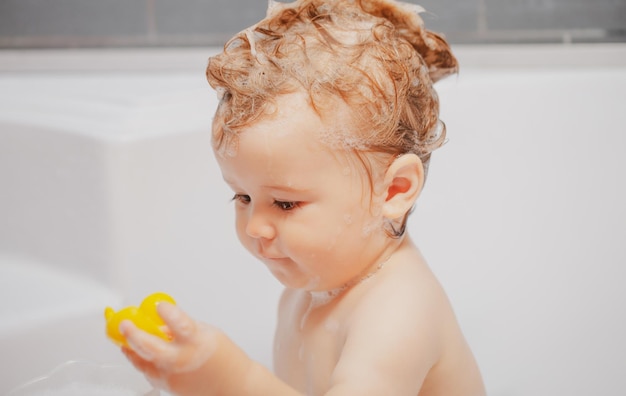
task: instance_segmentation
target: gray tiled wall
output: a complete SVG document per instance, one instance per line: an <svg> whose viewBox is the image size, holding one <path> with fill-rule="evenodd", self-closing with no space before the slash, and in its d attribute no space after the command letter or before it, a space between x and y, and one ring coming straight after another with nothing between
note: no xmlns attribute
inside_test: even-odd
<svg viewBox="0 0 626 396"><path fill-rule="evenodd" d="M0 35L5 37L10 36L22 37L27 36L33 37L46 35L55 36L100 36L115 35L131 36L144 34L148 25L148 19L145 0L28 0L0 0Z"/></svg>
<svg viewBox="0 0 626 396"><path fill-rule="evenodd" d="M626 25L626 1L622 0L486 0L486 16L488 26L495 29L624 29Z"/></svg>
<svg viewBox="0 0 626 396"><path fill-rule="evenodd" d="M0 0L0 48L41 47L208 45L222 44L226 38L255 22L264 15L266 4L265 0ZM517 42L540 41L626 41L626 0L412 0L428 9L423 16L428 28L445 33L451 42Z"/></svg>
<svg viewBox="0 0 626 396"><path fill-rule="evenodd" d="M208 33L217 33L224 32L230 35L239 31L255 23L265 15L266 2L262 0L186 0L182 1L164 0L155 0L156 20L159 31L165 34L202 35Z"/></svg>

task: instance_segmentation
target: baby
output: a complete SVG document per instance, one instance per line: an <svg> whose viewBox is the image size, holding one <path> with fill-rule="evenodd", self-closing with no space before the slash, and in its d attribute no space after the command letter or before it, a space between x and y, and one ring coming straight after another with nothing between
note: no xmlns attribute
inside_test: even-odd
<svg viewBox="0 0 626 396"><path fill-rule="evenodd" d="M241 242L285 287L280 302L274 349L274 373L250 359L221 330L193 320L175 306L163 302L158 308L174 339L170 343L150 335L125 322L119 327L131 346L123 350L134 365L155 384L180 395L336 395L340 396L391 395L483 395L485 391L477 364L463 336L446 295L406 230L407 219L424 185L431 152L445 142L445 127L438 117L438 100L432 83L457 70L457 62L443 38L423 28L418 6L387 0L299 0L292 3L271 3L267 18L230 39L223 52L209 60L207 79L221 97L213 125L213 148L224 179L233 190L237 233Z"/></svg>

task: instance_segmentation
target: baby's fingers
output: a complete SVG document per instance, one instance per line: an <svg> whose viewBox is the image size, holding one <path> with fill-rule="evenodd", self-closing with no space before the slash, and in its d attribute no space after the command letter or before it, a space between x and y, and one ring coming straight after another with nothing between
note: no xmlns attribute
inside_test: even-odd
<svg viewBox="0 0 626 396"><path fill-rule="evenodd" d="M135 368L144 373L147 377L152 378L159 378L159 372L156 368L152 362L144 360L141 356L128 347L123 347L122 351L128 360L132 363Z"/></svg>
<svg viewBox="0 0 626 396"><path fill-rule="evenodd" d="M123 320L120 325L120 332L125 338L130 349L135 352L138 356L144 360L152 362L158 356L164 354L164 341L161 339L155 336L145 332L136 327L132 321L128 320Z"/></svg>
<svg viewBox="0 0 626 396"><path fill-rule="evenodd" d="M191 338L195 335L197 329L196 322L188 316L179 308L175 305L164 302L158 305L157 310L159 315L166 324L174 340L179 342L183 342Z"/></svg>

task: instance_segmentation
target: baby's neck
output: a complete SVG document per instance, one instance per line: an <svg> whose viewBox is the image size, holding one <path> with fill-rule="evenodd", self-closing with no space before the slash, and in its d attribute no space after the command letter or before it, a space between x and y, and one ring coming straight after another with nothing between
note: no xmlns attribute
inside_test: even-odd
<svg viewBox="0 0 626 396"><path fill-rule="evenodd" d="M378 256L364 271L344 284L334 289L317 291L309 291L311 299L310 306L310 310L327 304L339 297L347 291L377 275L385 266L396 252L405 246L408 246L412 244L409 237L405 235L403 237L393 240Z"/></svg>

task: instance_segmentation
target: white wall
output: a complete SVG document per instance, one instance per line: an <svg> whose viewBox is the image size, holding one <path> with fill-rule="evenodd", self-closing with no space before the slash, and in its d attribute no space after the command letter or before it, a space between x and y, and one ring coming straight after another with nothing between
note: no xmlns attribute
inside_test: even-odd
<svg viewBox="0 0 626 396"><path fill-rule="evenodd" d="M0 391L46 371L67 360L79 357L108 362L123 361L100 332L100 305L137 302L155 289L170 292L189 313L224 328L250 355L269 366L276 300L281 288L262 266L240 248L233 231L230 192L222 181L209 147L209 128L216 97L205 82L203 69L210 51L159 51L130 52L0 52L0 220L0 270L0 330L1 364ZM449 143L433 155L429 179L408 227L447 290L481 366L491 396L623 394L626 350L623 289L626 231L623 149L626 129L626 46L498 47L458 47L461 73L438 84ZM46 293L58 293L55 281L36 288L26 279L24 288L4 287L19 282L14 263L26 268L48 266L76 284L78 276L96 281L111 294L93 292L91 307L52 319L34 311L19 332L8 326L20 301L46 301ZM66 298L64 304L73 308L77 299L86 299L84 289L77 287L75 296ZM38 351L25 358L19 351L34 344ZM56 334L47 345L44 329Z"/></svg>
<svg viewBox="0 0 626 396"><path fill-rule="evenodd" d="M581 51L575 54L586 62L595 62L593 67L541 67L541 58L547 54L530 50L523 57L537 57L537 67L491 69L467 67L458 77L441 82L442 116L448 127L449 143L433 156L430 178L411 228L448 291L480 363L492 395L620 395L626 388L626 340L625 288L626 198L626 158L622 152L626 144L626 67L611 67L597 53Z"/></svg>

